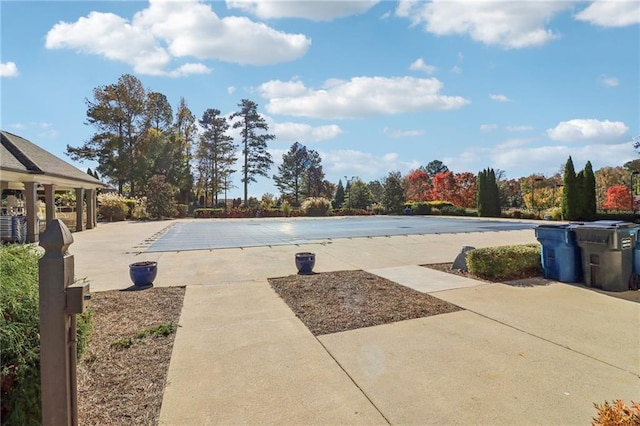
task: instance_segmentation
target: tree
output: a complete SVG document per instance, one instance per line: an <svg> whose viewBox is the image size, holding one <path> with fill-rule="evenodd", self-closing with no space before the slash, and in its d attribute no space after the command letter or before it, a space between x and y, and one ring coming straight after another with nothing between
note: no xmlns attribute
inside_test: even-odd
<svg viewBox="0 0 640 426"><path fill-rule="evenodd" d="M443 173L449 171L448 167L441 162L443 161L438 160L434 160L429 162L426 166L423 171L425 171L432 179L439 173Z"/></svg>
<svg viewBox="0 0 640 426"><path fill-rule="evenodd" d="M146 191L146 205L147 211L152 218L173 217L177 214L175 196L177 191L176 187L167 182L163 175L155 175L150 178Z"/></svg>
<svg viewBox="0 0 640 426"><path fill-rule="evenodd" d="M247 99L243 99L238 105L241 109L231 115L231 120L239 119L233 123L233 128L240 129L240 133L242 142L242 149L243 161L241 170L243 175L241 181L244 186L244 204L247 205L248 193L248 184L251 182L256 182L256 175L268 177L268 171L273 163L271 155L267 150L267 141L275 139L274 135L268 133L268 126L263 117L261 117L257 111L257 104ZM258 133L261 131L266 133Z"/></svg>
<svg viewBox="0 0 640 426"><path fill-rule="evenodd" d="M466 208L472 208L476 207L476 194L477 190L476 185L476 176L468 171L463 173L457 173L453 176L455 183L455 189L451 196L451 202L456 205Z"/></svg>
<svg viewBox="0 0 640 426"><path fill-rule="evenodd" d="M336 209L341 207L344 202L345 198L345 190L341 179L340 179L337 185L334 198L333 199L333 208Z"/></svg>
<svg viewBox="0 0 640 426"><path fill-rule="evenodd" d="M126 74L121 76L116 84L95 88L93 92L93 100L86 99L87 109L87 124L93 126L97 131L91 138L78 148L67 145L67 153L73 161L94 160L99 164L96 169L100 174L118 185L118 191L122 194L124 185L128 183L130 188L131 196L135 196L134 168L140 167L136 164L145 154L140 147L149 121L145 118L145 99L146 93L140 81L132 75Z"/></svg>
<svg viewBox="0 0 640 426"><path fill-rule="evenodd" d="M233 138L227 134L229 125L225 117L221 115L220 111L216 109L207 109L203 114L202 118L199 122L204 129L200 139L196 156L199 162L199 172L206 177L202 180L206 185L205 192L205 196L210 188L214 204L218 204L218 194L228 188L228 176L235 171L231 168L237 159L235 152L237 147L233 142Z"/></svg>
<svg viewBox="0 0 640 426"><path fill-rule="evenodd" d="M495 172L493 169L486 169L478 173L477 184L477 197L476 195L478 216L485 217L500 217L501 212L499 192L496 181Z"/></svg>
<svg viewBox="0 0 640 426"><path fill-rule="evenodd" d="M615 185L610 187L606 190L605 199L603 204L603 208L607 210L617 210L624 211L632 209L632 198L631 193L629 189L626 185Z"/></svg>
<svg viewBox="0 0 640 426"><path fill-rule="evenodd" d="M583 197L584 201L583 208L583 216L585 220L594 220L596 216L597 212L596 187L595 175L594 174L591 162L587 161L584 169L583 180L583 189L584 193Z"/></svg>
<svg viewBox="0 0 640 426"><path fill-rule="evenodd" d="M416 201L428 201L429 199L432 187L432 181L428 173L423 170L419 169L412 172L407 176L406 191L406 196L407 200Z"/></svg>
<svg viewBox="0 0 640 426"><path fill-rule="evenodd" d="M368 186L373 198L372 202L376 203L380 203L382 199L384 189L382 183L378 180L373 180L375 181L371 181L366 185Z"/></svg>
<svg viewBox="0 0 640 426"><path fill-rule="evenodd" d="M190 199L190 195L193 185L193 175L191 171L192 150L195 139L197 133L196 118L188 107L184 98L181 98L175 117L175 121L173 125L175 139L174 146L178 148L173 161L174 171L170 175L174 177L170 181L178 187L180 200L183 204L187 204Z"/></svg>
<svg viewBox="0 0 640 426"><path fill-rule="evenodd" d="M570 156L567 161L565 166L563 180L563 186L562 215L565 220L577 220L579 213L578 209L579 207L578 191L579 191L576 174L571 156Z"/></svg>
<svg viewBox="0 0 640 426"><path fill-rule="evenodd" d="M296 142L290 147L289 151L282 156L283 162L278 168L278 174L273 176L274 181L276 186L280 191L282 195L288 196L292 197L293 202L296 206L300 206L300 199L303 176L309 165L309 155L306 147L298 142Z"/></svg>
<svg viewBox="0 0 640 426"><path fill-rule="evenodd" d="M321 197L324 193L324 179L325 175L321 163L321 158L318 152L314 150L307 150L308 158L307 167L303 174L303 194L305 198L312 197Z"/></svg>
<svg viewBox="0 0 640 426"><path fill-rule="evenodd" d="M455 188L455 182L452 172L448 171L437 173L433 178L432 184L433 184L430 197L433 200L453 202L453 198L456 198L453 195Z"/></svg>
<svg viewBox="0 0 640 426"><path fill-rule="evenodd" d="M383 193L381 202L383 206L388 212L398 214L402 213L405 202L405 181L399 171L395 171L388 174L383 181Z"/></svg>
<svg viewBox="0 0 640 426"><path fill-rule="evenodd" d="M360 179L356 177L356 179L352 181L349 190L349 198L348 203L350 204L346 207L357 209L366 209L372 202L372 197L371 192L366 184Z"/></svg>
<svg viewBox="0 0 640 426"><path fill-rule="evenodd" d="M601 207L605 199L605 193L608 187L616 185L625 185L625 179L628 174L623 167L605 167L595 171L597 205Z"/></svg>

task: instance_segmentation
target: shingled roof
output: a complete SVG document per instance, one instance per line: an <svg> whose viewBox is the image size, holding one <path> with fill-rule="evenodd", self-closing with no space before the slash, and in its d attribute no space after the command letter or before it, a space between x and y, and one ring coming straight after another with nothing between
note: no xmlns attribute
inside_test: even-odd
<svg viewBox="0 0 640 426"><path fill-rule="evenodd" d="M20 181L34 181L59 185L75 186L70 184L74 182L80 187L105 187L108 186L93 177L36 145L28 140L6 131L0 131L1 136L0 159L0 176L3 180L20 178Z"/></svg>

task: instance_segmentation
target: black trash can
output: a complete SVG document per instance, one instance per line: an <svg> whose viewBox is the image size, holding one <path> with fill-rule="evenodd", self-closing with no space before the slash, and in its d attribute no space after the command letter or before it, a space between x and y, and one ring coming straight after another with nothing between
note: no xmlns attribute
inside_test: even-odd
<svg viewBox="0 0 640 426"><path fill-rule="evenodd" d="M582 264L585 284L590 287L597 288L607 291L629 291L629 283L633 268L633 257L637 234L637 225L628 222L614 221L597 221L585 223L574 228L577 244L582 250Z"/></svg>

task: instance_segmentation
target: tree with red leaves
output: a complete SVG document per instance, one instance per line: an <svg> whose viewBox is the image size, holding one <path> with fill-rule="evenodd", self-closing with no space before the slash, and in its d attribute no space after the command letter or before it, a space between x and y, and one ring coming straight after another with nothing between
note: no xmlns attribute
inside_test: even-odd
<svg viewBox="0 0 640 426"><path fill-rule="evenodd" d="M432 185L431 179L425 171L421 170L415 170L406 177L407 185L406 194L407 200L414 201L428 201L430 196Z"/></svg>
<svg viewBox="0 0 640 426"><path fill-rule="evenodd" d="M467 172L462 173L457 173L453 176L455 181L455 190L452 196L452 203L461 207L468 208L476 208L476 177L473 173Z"/></svg>
<svg viewBox="0 0 640 426"><path fill-rule="evenodd" d="M436 174L433 178L433 186L431 192L431 199L441 201L447 201L451 202L455 204L453 200L456 184L453 175L451 171L444 171Z"/></svg>
<svg viewBox="0 0 640 426"><path fill-rule="evenodd" d="M631 193L629 189L626 185L614 185L607 188L605 195L605 200L602 205L603 209L608 210L631 210L632 206L632 198Z"/></svg>

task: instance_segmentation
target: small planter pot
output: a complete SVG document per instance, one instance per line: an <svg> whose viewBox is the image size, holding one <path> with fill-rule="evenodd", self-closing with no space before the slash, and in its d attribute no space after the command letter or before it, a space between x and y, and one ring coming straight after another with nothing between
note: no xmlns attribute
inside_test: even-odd
<svg viewBox="0 0 640 426"><path fill-rule="evenodd" d="M313 268L315 264L315 253L305 252L295 253L295 261L297 269L299 274L312 274Z"/></svg>
<svg viewBox="0 0 640 426"><path fill-rule="evenodd" d="M135 286L148 286L153 284L153 280L157 277L157 262L153 261L142 261L140 262L136 262L129 265L130 273L130 277L133 282Z"/></svg>

